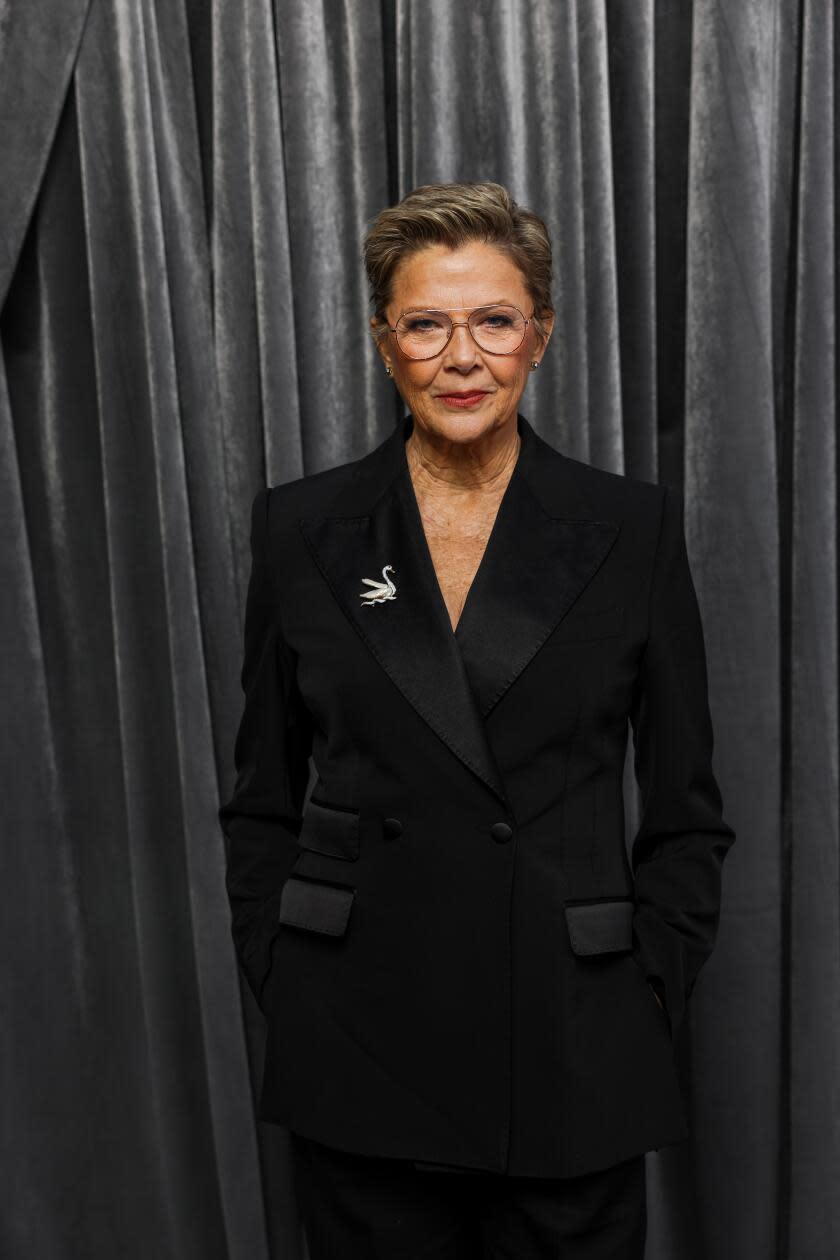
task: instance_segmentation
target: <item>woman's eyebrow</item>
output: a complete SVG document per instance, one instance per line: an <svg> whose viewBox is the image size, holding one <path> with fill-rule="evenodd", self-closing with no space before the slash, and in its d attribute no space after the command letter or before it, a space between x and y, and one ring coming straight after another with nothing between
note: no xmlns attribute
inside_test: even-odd
<svg viewBox="0 0 840 1260"><path fill-rule="evenodd" d="M439 310L446 311L473 310L492 305L512 304L508 298L501 298L499 299L492 299L481 303L474 307L466 308L443 308L437 307L432 304L414 306L404 309L403 314L424 310Z"/></svg>

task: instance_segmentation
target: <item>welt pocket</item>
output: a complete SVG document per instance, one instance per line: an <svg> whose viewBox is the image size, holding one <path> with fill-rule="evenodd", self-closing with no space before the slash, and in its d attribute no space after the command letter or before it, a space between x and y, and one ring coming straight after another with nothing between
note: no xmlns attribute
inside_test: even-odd
<svg viewBox="0 0 840 1260"><path fill-rule="evenodd" d="M299 847L323 855L350 861L358 860L360 847L360 811L353 807L328 802L324 799L311 796L304 808L298 842Z"/></svg>
<svg viewBox="0 0 840 1260"><path fill-rule="evenodd" d="M625 606L619 602L605 607L585 612L571 612L559 625L556 632L556 640L562 643L603 639L623 634L625 627Z"/></svg>
<svg viewBox="0 0 840 1260"><path fill-rule="evenodd" d="M633 941L632 925L635 903L631 897L620 897L570 901L565 903L565 916L573 952L580 956L632 950Z"/></svg>
<svg viewBox="0 0 840 1260"><path fill-rule="evenodd" d="M345 935L356 891L354 887L327 883L290 875L283 885L277 919L278 923L300 929L337 937Z"/></svg>

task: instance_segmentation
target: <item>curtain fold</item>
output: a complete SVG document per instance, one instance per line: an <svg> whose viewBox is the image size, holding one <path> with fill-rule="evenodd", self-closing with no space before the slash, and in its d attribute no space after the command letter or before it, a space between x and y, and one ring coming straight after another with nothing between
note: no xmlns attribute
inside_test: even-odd
<svg viewBox="0 0 840 1260"><path fill-rule="evenodd" d="M725 767L726 791L740 803L741 857L730 877L717 950L693 999L692 1120L699 1135L712 1135L723 1158L695 1160L703 1244L710 1254L776 1255L780 1144L782 1140L781 977L783 926L780 901L781 726L777 456L774 438L774 372L772 334L770 173L774 138L774 42L778 36L779 7L747 2L736 10L695 4L693 22L685 312L685 417L680 422L686 505L686 533L702 607L720 609L720 617L706 617L705 632L711 664L710 701L716 717L717 763ZM720 1086L725 1079L739 1106L727 1108ZM783 134L793 125L789 118L780 121Z"/></svg>
<svg viewBox="0 0 840 1260"><path fill-rule="evenodd" d="M823 1189L824 1168L840 1168L840 1095L837 1078L840 1049L838 1005L825 997L840 990L838 820L838 564L836 325L837 301L837 112L836 77L838 34L834 6L805 5L799 33L797 156L796 183L792 198L796 229L792 248L785 408L780 418L787 440L784 453L789 489L785 501L785 609L782 676L786 684L782 744L784 756L782 877L785 936L782 973L786 1029L782 1061L786 1083L780 1188L785 1236L793 1256L824 1246L828 1253L840 1251L840 1218L836 1205Z"/></svg>
<svg viewBox="0 0 840 1260"><path fill-rule="evenodd" d="M362 239L377 211L420 183L494 178L547 220L554 245L557 328L540 370L530 378L520 408L547 439L577 459L684 489L689 552L704 619L718 776L738 841L727 876L718 945L694 992L678 1057L694 1130L690 1142L649 1156L649 1260L832 1257L840 1250L840 1212L832 1187L840 1153L838 775L836 336L836 22L828 0L686 0L516 0L251 0L234 7L217 0L0 0L0 548L6 906L1 925L4 1111L0 1150L7 1186L0 1250L6 1257L303 1257L284 1133L253 1121L265 1030L232 956L217 805L232 783L251 501L255 490L357 458L385 437L404 410L369 339ZM630 824L638 811L630 750L625 779Z"/></svg>

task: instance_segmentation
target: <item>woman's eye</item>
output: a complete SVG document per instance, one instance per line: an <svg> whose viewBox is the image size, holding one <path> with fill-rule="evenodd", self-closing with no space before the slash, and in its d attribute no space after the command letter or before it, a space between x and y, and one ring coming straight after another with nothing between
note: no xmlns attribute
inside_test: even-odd
<svg viewBox="0 0 840 1260"><path fill-rule="evenodd" d="M509 316L496 314L488 316L482 319L482 324L494 328L502 328L511 327L512 321Z"/></svg>
<svg viewBox="0 0 840 1260"><path fill-rule="evenodd" d="M437 331L442 327L441 322L434 318L424 317L416 317L411 319L407 319L404 324L406 331L413 333L416 332L422 333L432 331Z"/></svg>

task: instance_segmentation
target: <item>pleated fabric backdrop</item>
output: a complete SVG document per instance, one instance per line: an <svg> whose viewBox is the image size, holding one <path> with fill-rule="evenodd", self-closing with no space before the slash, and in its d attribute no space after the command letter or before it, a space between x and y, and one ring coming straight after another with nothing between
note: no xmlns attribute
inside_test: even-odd
<svg viewBox="0 0 840 1260"><path fill-rule="evenodd" d="M422 182L494 178L547 219L555 245L557 325L550 350L520 407L544 437L578 459L685 489L689 550L705 621L718 776L738 841L727 868L719 944L695 991L679 1054L694 1138L649 1157L650 1260L828 1260L840 1253L840 1096L836 358L837 35L830 0L459 0L26 0L0 0L0 634L3 708L2 1084L0 1253L8 1260L256 1260L302 1256L283 1130L254 1123L264 1029L231 952L218 805L232 787L250 505L255 489L360 456L385 437L404 410L369 343L361 239L376 212Z"/></svg>

